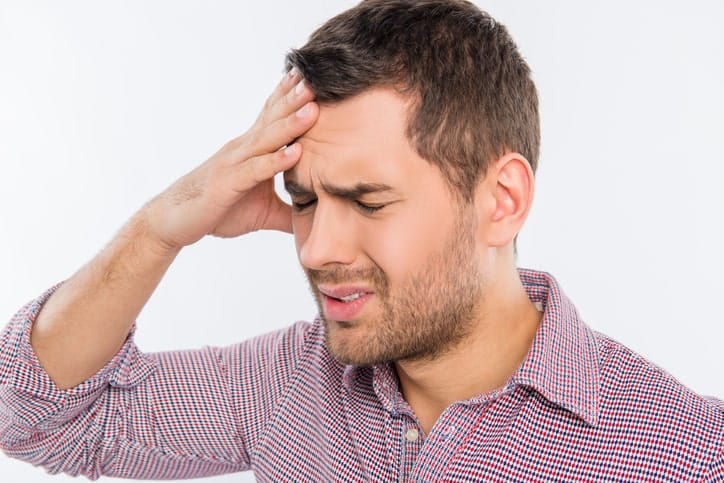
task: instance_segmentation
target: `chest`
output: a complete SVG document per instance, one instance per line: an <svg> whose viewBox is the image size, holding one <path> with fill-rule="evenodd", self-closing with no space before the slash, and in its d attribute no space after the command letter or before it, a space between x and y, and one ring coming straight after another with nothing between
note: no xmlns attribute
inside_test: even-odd
<svg viewBox="0 0 724 483"><path fill-rule="evenodd" d="M486 403L473 406L462 404L452 405L444 411L429 434L424 434L414 414L408 411L390 412L381 406L374 393L350 398L343 392L326 398L311 394L306 401L289 401L269 424L254 451L251 462L258 481L369 481L373 482L442 481L666 481L687 480L685 473L674 475L670 462L664 457L669 449L665 440L645 437L649 430L632 426L617 429L603 426L593 428L565 410L552 405L532 391L518 391Z"/></svg>

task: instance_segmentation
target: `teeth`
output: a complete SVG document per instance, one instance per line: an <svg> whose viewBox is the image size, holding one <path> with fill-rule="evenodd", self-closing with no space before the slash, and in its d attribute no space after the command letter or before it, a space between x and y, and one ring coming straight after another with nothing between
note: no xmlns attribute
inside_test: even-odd
<svg viewBox="0 0 724 483"><path fill-rule="evenodd" d="M355 293L345 297L341 297L340 300L342 300L344 302L350 302L355 300L359 298L364 294L361 293Z"/></svg>

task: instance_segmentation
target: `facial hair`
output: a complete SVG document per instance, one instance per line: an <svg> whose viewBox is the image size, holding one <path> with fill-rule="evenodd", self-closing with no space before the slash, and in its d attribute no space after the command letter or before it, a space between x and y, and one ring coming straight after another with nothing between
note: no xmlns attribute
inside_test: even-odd
<svg viewBox="0 0 724 483"><path fill-rule="evenodd" d="M346 364L365 365L396 361L428 361L436 359L455 347L471 333L481 301L484 283L474 259L475 225L471 217L459 212L454 228L442 249L428 256L425 265L393 287L384 271L376 264L368 268L350 270L338 265L326 270L304 269L325 324L328 350L338 360ZM370 317L353 321L331 321L323 318L322 297L316 286L321 283L342 285L361 282L372 287L380 309Z"/></svg>

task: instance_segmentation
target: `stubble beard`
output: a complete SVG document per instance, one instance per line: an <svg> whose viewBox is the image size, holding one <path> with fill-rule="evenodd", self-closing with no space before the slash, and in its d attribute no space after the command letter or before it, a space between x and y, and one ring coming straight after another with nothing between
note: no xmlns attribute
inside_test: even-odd
<svg viewBox="0 0 724 483"><path fill-rule="evenodd" d="M376 318L349 322L330 321L325 319L327 347L333 357L346 364L367 365L397 361L431 361L450 351L471 334L480 307L484 282L473 257L474 245L474 224L461 214L450 236L442 250L431 255L423 268L397 287L391 288L386 274L377 266L359 270L346 270L340 266L326 271L304 269L323 318L322 297L316 287L320 283L343 284L353 282L364 282L373 287L380 309Z"/></svg>

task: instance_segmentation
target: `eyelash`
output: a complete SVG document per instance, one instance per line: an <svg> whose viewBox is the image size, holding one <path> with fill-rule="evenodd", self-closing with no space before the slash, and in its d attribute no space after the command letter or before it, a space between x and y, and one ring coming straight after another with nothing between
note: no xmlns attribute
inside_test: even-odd
<svg viewBox="0 0 724 483"><path fill-rule="evenodd" d="M382 209L385 205L372 206L364 204L358 201L354 201L357 207L364 212L368 214L372 214ZM296 202L292 202L292 205L295 211L302 211L312 206L317 200L315 199L307 202L302 203Z"/></svg>
<svg viewBox="0 0 724 483"><path fill-rule="evenodd" d="M316 200L312 200L304 203L294 202L292 202L293 209L296 211L302 211L307 208L311 206L312 204L316 202Z"/></svg>
<svg viewBox="0 0 724 483"><path fill-rule="evenodd" d="M372 214L378 211L384 207L386 205L382 205L372 206L364 204L358 201L355 201L355 203L359 209L360 209L364 212L370 214Z"/></svg>

